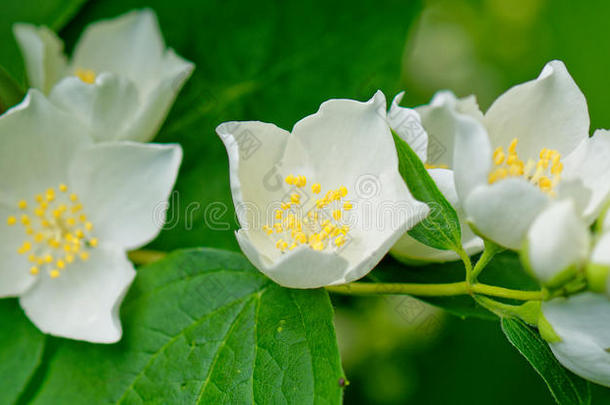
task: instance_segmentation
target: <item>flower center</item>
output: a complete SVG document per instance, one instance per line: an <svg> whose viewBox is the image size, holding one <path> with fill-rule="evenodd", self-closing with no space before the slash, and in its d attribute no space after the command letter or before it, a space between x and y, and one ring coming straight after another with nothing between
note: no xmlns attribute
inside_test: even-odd
<svg viewBox="0 0 610 405"><path fill-rule="evenodd" d="M554 189L561 180L561 174L563 170L563 164L561 161L561 155L558 151L544 148L540 151L538 162L530 159L525 163L519 158L516 149L519 140L516 138L511 141L506 154L502 147L498 147L493 154L493 162L495 166L488 176L488 183L492 184L500 180L510 177L523 177L544 192L552 196L555 195Z"/></svg>
<svg viewBox="0 0 610 405"><path fill-rule="evenodd" d="M312 199L312 203L306 204L309 199L305 190L307 181L305 176L298 176L290 175L285 178L286 183L296 187L296 192L291 193L286 201L282 202L281 208L274 211L274 223L263 226L263 230L274 239L276 248L282 252L293 249L300 245L306 245L315 250L320 251L327 249L338 249L345 245L349 238L349 226L341 223L345 211L350 211L353 207L351 202L345 199L348 193L347 187L342 186L337 189L327 191L322 198ZM315 195L320 195L323 187L318 183L311 185L311 192ZM302 196L308 199L302 202Z"/></svg>
<svg viewBox="0 0 610 405"><path fill-rule="evenodd" d="M90 235L94 225L89 222L77 195L73 193L68 193L68 187L62 183L58 188L58 193L52 188L47 189L45 193L36 195L32 206L25 200L21 200L16 204L22 212L21 217L9 216L6 223L10 226L14 226L19 222L23 227L26 236L22 245L17 250L17 254L28 255L28 259L31 264L30 273L35 276L42 271L46 272L52 278L57 278L66 267L77 259L84 261L89 260L89 249L98 246L98 240Z"/></svg>
<svg viewBox="0 0 610 405"><path fill-rule="evenodd" d="M425 170L426 169L448 169L449 167L448 165L442 164L432 164L424 163Z"/></svg>
<svg viewBox="0 0 610 405"><path fill-rule="evenodd" d="M84 82L84 83L91 84L95 83L96 78L96 74L94 70L88 69L77 68L75 72L75 76L77 76L80 80Z"/></svg>

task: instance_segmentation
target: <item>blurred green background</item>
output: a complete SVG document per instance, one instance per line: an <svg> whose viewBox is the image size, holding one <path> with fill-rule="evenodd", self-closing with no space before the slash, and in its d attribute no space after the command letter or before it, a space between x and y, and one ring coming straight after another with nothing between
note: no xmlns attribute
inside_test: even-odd
<svg viewBox="0 0 610 405"><path fill-rule="evenodd" d="M100 18L113 17L134 8L151 7L157 12L167 44L198 65L194 74L182 92L157 140L182 143L186 153L170 212L170 225L150 247L166 251L189 246L207 246L237 250L233 232L236 227L230 194L225 149L214 133L214 127L225 120L257 120L273 122L289 130L298 119L314 112L322 101L335 97L367 99L379 88L390 98L400 90L408 91L402 105L417 105L427 102L437 90L448 87L461 96L475 93L483 110L509 86L535 78L548 60L562 59L587 97L594 128L610 127L610 82L607 75L610 70L610 2L599 0L580 2L568 0L483 0L457 1L443 0L337 1L313 0L309 2L217 0L74 0L66 13L58 13L56 29L76 15L60 32L70 50L85 25ZM399 297L356 299L335 296L336 322L346 373L350 381L345 398L347 404L549 404L553 402L541 379L506 341L497 323L473 319L461 320L411 298ZM23 82L22 68L14 42L8 41L0 51L0 62L18 81ZM58 1L32 1L31 14L19 15L19 20L37 22L37 11ZM6 38L14 17L5 12L0 18L0 30ZM610 403L607 390L595 388L594 404ZM7 1L2 8L11 11Z"/></svg>

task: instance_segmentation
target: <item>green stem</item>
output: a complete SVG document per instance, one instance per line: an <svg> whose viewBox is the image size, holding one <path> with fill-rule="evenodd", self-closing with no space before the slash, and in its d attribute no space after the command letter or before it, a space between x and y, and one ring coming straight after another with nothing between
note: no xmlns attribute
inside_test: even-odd
<svg viewBox="0 0 610 405"><path fill-rule="evenodd" d="M455 252L459 255L461 259L464 264L466 272L466 282L469 286L471 284L473 268L471 259L470 258L464 249L460 246L460 247L455 249Z"/></svg>
<svg viewBox="0 0 610 405"><path fill-rule="evenodd" d="M334 286L327 286L326 289L330 292L349 295L377 295L388 294L403 295L426 296L446 296L469 295L474 293L502 298L512 299L525 301L534 300L541 300L545 297L543 291L529 291L515 290L483 284L474 284L470 285L465 281L461 282L442 284L422 284L400 283L352 283Z"/></svg>
<svg viewBox="0 0 610 405"><path fill-rule="evenodd" d="M468 286L466 282L455 282L457 283L435 284L420 284L398 283L352 283L334 286L327 286L326 289L331 292L348 295L375 295L386 294L403 295L426 296L447 296L464 295L468 294Z"/></svg>
<svg viewBox="0 0 610 405"><path fill-rule="evenodd" d="M151 250L140 249L140 250L131 251L128 254L129 259L136 265L146 265L154 262L164 258L167 254L166 252Z"/></svg>
<svg viewBox="0 0 610 405"><path fill-rule="evenodd" d="M477 277L482 271L486 267L496 254L500 253L504 249L499 246L493 243L486 240L485 243L485 248L481 256L478 260L474 267L473 271L471 273L471 277L470 282L472 283L476 282Z"/></svg>

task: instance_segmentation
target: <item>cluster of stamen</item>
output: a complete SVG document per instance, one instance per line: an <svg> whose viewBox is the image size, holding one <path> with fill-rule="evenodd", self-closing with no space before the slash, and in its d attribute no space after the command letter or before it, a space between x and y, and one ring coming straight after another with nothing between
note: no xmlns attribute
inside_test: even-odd
<svg viewBox="0 0 610 405"><path fill-rule="evenodd" d="M16 226L19 222L23 227L26 238L17 250L18 254L27 256L31 266L29 271L33 276L45 271L52 278L57 278L68 265L78 259L85 261L89 259L89 249L98 246L98 240L90 235L94 225L89 222L77 195L73 193L69 193L67 185L61 184L58 188L59 193L53 188L47 189L45 193L36 195L32 206L25 200L21 200L16 204L22 213L19 218L15 216L8 216L7 221L7 226Z"/></svg>
<svg viewBox="0 0 610 405"><path fill-rule="evenodd" d="M524 163L518 156L516 149L519 140L515 137L510 144L506 154L502 146L494 150L493 157L494 169L489 173L488 180L490 185L500 180L511 177L523 177L544 192L550 195L555 195L554 189L561 180L561 174L563 170L563 164L561 161L561 155L558 151L544 148L540 151L538 162L531 159Z"/></svg>
<svg viewBox="0 0 610 405"><path fill-rule="evenodd" d="M263 226L265 232L274 238L276 248L282 252L293 249L301 245L305 245L315 250L320 251L327 249L338 249L345 245L348 239L349 226L341 223L345 212L353 209L353 204L345 198L349 192L346 187L342 186L337 189L328 191L320 198L313 200L308 204L304 204L301 200L301 194L297 192L291 193L288 200L281 203L281 207L275 210L273 223ZM286 183L299 189L306 187L307 181L306 176L298 176L290 175L285 178ZM322 196L322 186L318 183L311 185L311 192L317 196Z"/></svg>
<svg viewBox="0 0 610 405"><path fill-rule="evenodd" d="M87 69L77 68L75 71L75 76L85 83L90 84L96 83L95 82L96 78L96 74L93 70Z"/></svg>

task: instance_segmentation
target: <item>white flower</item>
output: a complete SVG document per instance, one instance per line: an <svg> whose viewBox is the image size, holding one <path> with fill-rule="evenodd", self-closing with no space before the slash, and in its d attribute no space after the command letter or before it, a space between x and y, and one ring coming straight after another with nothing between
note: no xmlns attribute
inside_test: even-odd
<svg viewBox="0 0 610 405"><path fill-rule="evenodd" d="M458 197L455 189L453 168L453 153L455 132L456 114L466 112L478 113L478 106L474 97L458 99L450 92L443 91L436 94L429 104L412 109L398 106L404 94L398 94L393 101L388 117L391 127L402 139L406 141L422 160L439 189L457 212L461 227L462 237L462 246L469 255L473 255L483 250L483 241L475 235L468 226ZM404 234L394 246L391 251L392 255L401 261L410 262L427 262L434 261L439 262L455 260L459 260L457 253L449 250L440 250L427 246Z"/></svg>
<svg viewBox="0 0 610 405"><path fill-rule="evenodd" d="M224 142L229 156L231 188L241 228L237 233L237 239L244 253L259 270L281 285L296 288L311 288L348 282L361 278L371 270L405 231L423 219L428 214L428 206L413 199L398 171L397 153L387 121L386 102L382 93L378 91L372 99L364 103L351 100L330 100L322 104L318 112L299 121L290 133L273 125L259 122L232 122L221 124L216 130Z"/></svg>
<svg viewBox="0 0 610 405"><path fill-rule="evenodd" d="M567 199L572 201L577 212L589 224L598 216L610 189L610 135L604 130L596 131L593 137L589 139L589 119L585 98L560 61L554 61L547 64L537 79L514 87L498 98L483 117L464 114L456 116L456 141L453 161L457 191L469 221L477 233L505 247L516 250L520 249L530 226L537 216L555 200Z"/></svg>
<svg viewBox="0 0 610 405"><path fill-rule="evenodd" d="M42 331L53 335L94 342L110 343L121 339L121 327L118 314L121 301L136 274L125 252L148 243L157 235L162 225L155 216L155 208L166 201L175 180L181 159L181 147L125 142L94 144L81 125L70 116L51 104L36 90L31 90L23 102L0 117L0 216L3 221L0 225L0 297L17 296L28 317Z"/></svg>
<svg viewBox="0 0 610 405"><path fill-rule="evenodd" d="M603 293L610 295L610 266L610 229L604 228L593 248L586 271L589 287L592 291ZM607 213L605 218L607 221Z"/></svg>
<svg viewBox="0 0 610 405"><path fill-rule="evenodd" d="M606 296L592 293L583 293L567 298L558 298L542 304L542 310L545 317L561 341L549 343L550 348L561 364L579 376L610 388L610 302Z"/></svg>
<svg viewBox="0 0 610 405"><path fill-rule="evenodd" d="M548 208L544 210L536 217L528 231L526 239L526 246L522 253L526 266L536 278L546 285L551 287L558 286L572 277L583 267L588 258L590 251L591 238L589 228L576 211L573 200L568 199L552 203Z"/></svg>
<svg viewBox="0 0 610 405"><path fill-rule="evenodd" d="M15 24L14 29L15 36L23 54L30 86L42 90L54 103L73 114L80 121L87 126L95 139L100 141L115 140L129 140L145 142L153 138L164 120L178 92L193 70L193 64L176 55L172 49L166 49L155 14L151 9L131 12L117 18L92 24L83 33L69 61L63 53L63 42L47 27L38 27L28 24Z"/></svg>

